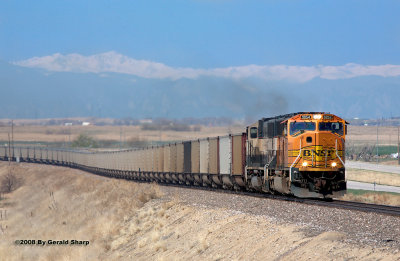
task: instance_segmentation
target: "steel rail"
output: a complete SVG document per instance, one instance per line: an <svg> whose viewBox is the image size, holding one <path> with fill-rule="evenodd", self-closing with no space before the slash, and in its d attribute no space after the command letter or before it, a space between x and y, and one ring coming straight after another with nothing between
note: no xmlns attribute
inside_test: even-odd
<svg viewBox="0 0 400 261"><path fill-rule="evenodd" d="M194 189L209 191L220 193L240 195L253 197L292 202L310 205L358 211L381 214L395 216L400 216L400 206L393 206L349 201L337 200L298 198L288 195L265 193L256 191L234 190L219 188L221 187L204 186L192 184L188 185L184 183L160 182L148 178L136 179L120 176L113 176L108 173L96 171L83 166L70 166L59 163L52 163L48 164L36 161L31 161L27 163L54 165L64 167L76 168L89 173L109 178L115 178L129 180L140 183L150 183L155 182L162 186L171 186L179 188Z"/></svg>
<svg viewBox="0 0 400 261"><path fill-rule="evenodd" d="M365 212L395 216L400 216L400 207L386 205L382 205L366 203L349 201L337 200L311 199L305 198L297 198L292 196L276 194L263 193L255 191L241 191L229 190L218 188L198 186L193 185L189 186L184 184L166 183L156 183L162 186L170 186L179 188L194 189L210 191L218 193L223 193L228 194L239 195L276 200L285 201L303 204L341 209ZM141 181L147 183L150 181Z"/></svg>

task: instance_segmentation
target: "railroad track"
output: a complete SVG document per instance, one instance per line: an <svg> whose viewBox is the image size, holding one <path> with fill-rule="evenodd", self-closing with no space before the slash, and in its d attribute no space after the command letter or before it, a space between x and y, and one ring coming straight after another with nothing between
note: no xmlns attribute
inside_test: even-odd
<svg viewBox="0 0 400 261"><path fill-rule="evenodd" d="M371 212L390 215L396 216L400 216L400 207L384 205L365 203L356 202L350 201L335 200L331 202L328 202L333 205L337 206L341 208Z"/></svg>
<svg viewBox="0 0 400 261"><path fill-rule="evenodd" d="M344 209L358 211L374 213L387 215L396 216L400 217L400 207L396 206L392 206L375 204L356 202L352 201L334 200L312 199L300 198L296 198L291 196L279 195L267 194L256 192L242 192L228 191L234 194L240 194L255 197L262 198L266 198L276 200L287 201L299 203L303 204L319 206ZM220 192L226 193L226 189Z"/></svg>
<svg viewBox="0 0 400 261"><path fill-rule="evenodd" d="M192 185L181 184L173 183L156 183L162 186L168 186L172 187L192 189L209 191L228 194L239 195L261 198L265 198L275 200L294 202L302 204L344 209L358 211L381 214L395 216L400 216L400 206L392 206L358 202L351 201L335 200L313 199L302 198L298 198L291 196L272 194L262 193L254 191L242 191L228 190L220 188L207 187ZM150 181L133 180L136 182L147 183L152 182Z"/></svg>
<svg viewBox="0 0 400 261"><path fill-rule="evenodd" d="M388 215L395 216L400 216L400 207L384 205L365 203L351 201L335 200L311 199L300 198L296 198L291 196L269 194L256 192L238 191L227 190L219 189L207 188L207 190L223 193L227 193L244 195L253 197L262 198L266 198L276 200L287 201L311 205L328 207L359 211L365 212L369 212ZM202 189L202 187L194 187L184 186L190 188L198 188ZM159 184L164 185L163 182ZM176 187L182 187L181 185Z"/></svg>
<svg viewBox="0 0 400 261"><path fill-rule="evenodd" d="M356 202L352 201L334 200L313 199L301 198L297 198L292 196L272 194L262 193L254 191L239 191L223 189L221 188L207 187L196 185L190 185L175 183L163 183L157 182L157 184L164 186L171 186L181 188L195 189L211 191L219 193L225 193L238 195L242 195L260 198L266 198L276 200L287 201L299 203L304 204L334 208L346 209L350 210L374 213L395 216L400 216L400 207L396 206L392 206L375 204ZM145 183L155 182L154 181L146 180L140 180L130 179L123 177L116 177L110 176L105 173L100 173L77 167L86 172L110 178L117 178L121 179L132 180L136 182ZM68 167L61 164L51 164L54 165ZM42 164L44 163L38 162L30 162L33 163Z"/></svg>

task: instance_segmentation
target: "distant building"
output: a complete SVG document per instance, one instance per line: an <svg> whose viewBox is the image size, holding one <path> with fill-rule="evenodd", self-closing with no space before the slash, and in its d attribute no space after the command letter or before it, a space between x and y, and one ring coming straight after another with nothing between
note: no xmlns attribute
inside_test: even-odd
<svg viewBox="0 0 400 261"><path fill-rule="evenodd" d="M153 122L153 120L151 119L142 119L138 121L142 124L149 124Z"/></svg>
<svg viewBox="0 0 400 261"><path fill-rule="evenodd" d="M69 122L68 123L64 123L64 126L72 126L73 124Z"/></svg>
<svg viewBox="0 0 400 261"><path fill-rule="evenodd" d="M89 126L90 124L90 122L82 122L82 126Z"/></svg>

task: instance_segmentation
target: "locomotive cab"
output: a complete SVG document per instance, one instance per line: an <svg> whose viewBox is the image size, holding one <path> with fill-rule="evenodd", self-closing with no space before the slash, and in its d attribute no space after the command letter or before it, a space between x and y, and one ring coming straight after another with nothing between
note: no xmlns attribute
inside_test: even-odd
<svg viewBox="0 0 400 261"><path fill-rule="evenodd" d="M247 127L247 162L246 177L249 186L257 190L287 194L291 194L298 197L308 197L329 198L343 196L346 190L344 148L345 150L346 121L332 114L320 112L303 112L278 116L273 118L264 118Z"/></svg>

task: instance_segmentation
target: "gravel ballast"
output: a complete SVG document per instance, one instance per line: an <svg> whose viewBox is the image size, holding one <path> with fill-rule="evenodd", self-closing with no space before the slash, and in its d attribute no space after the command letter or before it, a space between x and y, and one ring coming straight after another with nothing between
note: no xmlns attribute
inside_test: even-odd
<svg viewBox="0 0 400 261"><path fill-rule="evenodd" d="M300 230L307 236L315 236L321 233L331 231L336 231L347 235L342 241L345 243L377 247L389 248L396 252L400 249L400 218L394 216L350 210L304 204L273 199L261 198L243 195L239 195L187 188L180 188L169 186L162 186L162 190L166 195L177 198L183 203L197 207L230 209L229 210L255 215L262 216L278 224L293 224L298 225Z"/></svg>

